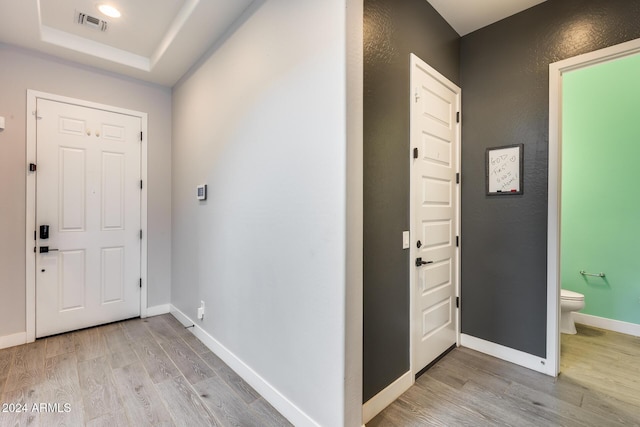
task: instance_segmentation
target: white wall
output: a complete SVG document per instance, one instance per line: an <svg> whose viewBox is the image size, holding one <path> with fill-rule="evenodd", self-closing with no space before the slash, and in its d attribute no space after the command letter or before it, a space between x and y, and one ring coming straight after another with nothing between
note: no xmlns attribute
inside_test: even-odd
<svg viewBox="0 0 640 427"><path fill-rule="evenodd" d="M351 72L360 74L348 87L359 100L349 111L358 131L347 126L347 0L268 0L255 6L173 91L172 304L194 320L200 300L205 300L206 316L198 324L313 422L325 426L355 425L361 422L361 231L361 163L348 172L348 160L361 161L361 54L358 46ZM195 198L196 185L208 183L208 201L199 203ZM350 17L361 29L361 0ZM347 272L347 242L353 263ZM347 202L347 187L353 199Z"/></svg>
<svg viewBox="0 0 640 427"><path fill-rule="evenodd" d="M0 44L0 116L6 117L6 129L0 133L0 337L25 332L25 288L26 118L26 91L31 89L149 113L148 158L148 307L170 303L171 216L171 94L170 89L115 75L14 47Z"/></svg>

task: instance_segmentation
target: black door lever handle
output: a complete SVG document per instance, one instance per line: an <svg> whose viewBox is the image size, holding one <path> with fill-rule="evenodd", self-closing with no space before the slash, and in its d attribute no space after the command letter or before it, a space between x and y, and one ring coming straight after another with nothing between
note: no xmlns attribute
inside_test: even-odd
<svg viewBox="0 0 640 427"><path fill-rule="evenodd" d="M431 264L434 262L432 261L423 261L421 257L417 257L415 263L416 267L419 267L423 265Z"/></svg>

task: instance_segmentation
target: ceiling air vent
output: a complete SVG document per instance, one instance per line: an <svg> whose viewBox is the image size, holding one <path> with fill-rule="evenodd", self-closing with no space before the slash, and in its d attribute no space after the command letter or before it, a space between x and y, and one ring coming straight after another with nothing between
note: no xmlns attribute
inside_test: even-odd
<svg viewBox="0 0 640 427"><path fill-rule="evenodd" d="M108 23L105 21L95 17L86 14L81 12L76 12L76 22L81 25L87 26L91 28L105 32L107 29Z"/></svg>

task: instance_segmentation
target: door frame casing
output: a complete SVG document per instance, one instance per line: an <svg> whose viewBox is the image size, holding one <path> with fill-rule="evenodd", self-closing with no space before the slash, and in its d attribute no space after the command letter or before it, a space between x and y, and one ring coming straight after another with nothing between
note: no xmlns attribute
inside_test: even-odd
<svg viewBox="0 0 640 427"><path fill-rule="evenodd" d="M547 330L546 343L547 349L546 360L554 363L548 363L547 370L548 375L557 376L560 371L560 341L561 335L559 331L561 276L561 250L560 246L561 226L561 207L562 147L562 78L564 73L610 61L635 54L640 53L640 38L580 55L550 64L549 69L549 136L548 195L547 282Z"/></svg>
<svg viewBox="0 0 640 427"><path fill-rule="evenodd" d="M458 105L458 111L462 116L462 107L461 102L462 90L456 85L412 52L410 58L410 91L409 95L410 109L410 138L409 171L410 176L409 183L409 219L410 223L409 227L410 241L409 265L410 271L409 277L410 297L410 370L412 378L412 384L415 380L415 374L422 368L417 369L415 361L415 344L414 340L416 324L415 319L416 302L414 297L416 282L414 260L416 255L414 246L412 242L416 232L414 223L415 219L415 204L413 194L415 189L412 177L413 173L413 159L412 154L415 143L412 139L414 122L413 121L413 112L415 104L413 101L415 85L413 75L414 69L418 64L427 71L437 80L456 94ZM460 237L461 205L461 184L456 184L456 214L456 227L455 234ZM461 128L462 120L455 124L457 128L456 149L456 172L460 174L461 156ZM456 277L456 297L460 297L460 258L461 245L456 248L455 254L456 266L454 273ZM462 302L460 302L460 307L456 309L455 323L456 335L456 346L460 346L460 322Z"/></svg>
<svg viewBox="0 0 640 427"><path fill-rule="evenodd" d="M140 316L144 318L147 314L147 276L147 186L148 114L136 111L34 90L27 89L26 132L26 164L36 164L37 144L37 119L36 115L37 99L43 99L132 116L140 118L142 131L140 170L141 178L144 184L141 190L141 200L140 210L142 235L140 267L142 283L140 298ZM27 166L26 181L26 225L25 229L26 259L26 342L35 342L36 328L36 258L34 238L34 230L36 230L36 172L31 172Z"/></svg>

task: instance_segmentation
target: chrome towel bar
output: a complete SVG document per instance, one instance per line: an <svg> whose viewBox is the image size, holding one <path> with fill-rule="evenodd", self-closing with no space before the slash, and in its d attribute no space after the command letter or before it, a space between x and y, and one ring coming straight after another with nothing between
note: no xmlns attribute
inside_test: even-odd
<svg viewBox="0 0 640 427"><path fill-rule="evenodd" d="M599 277L604 278L605 277L605 273L587 273L586 271L582 270L579 273L584 276L588 276Z"/></svg>

